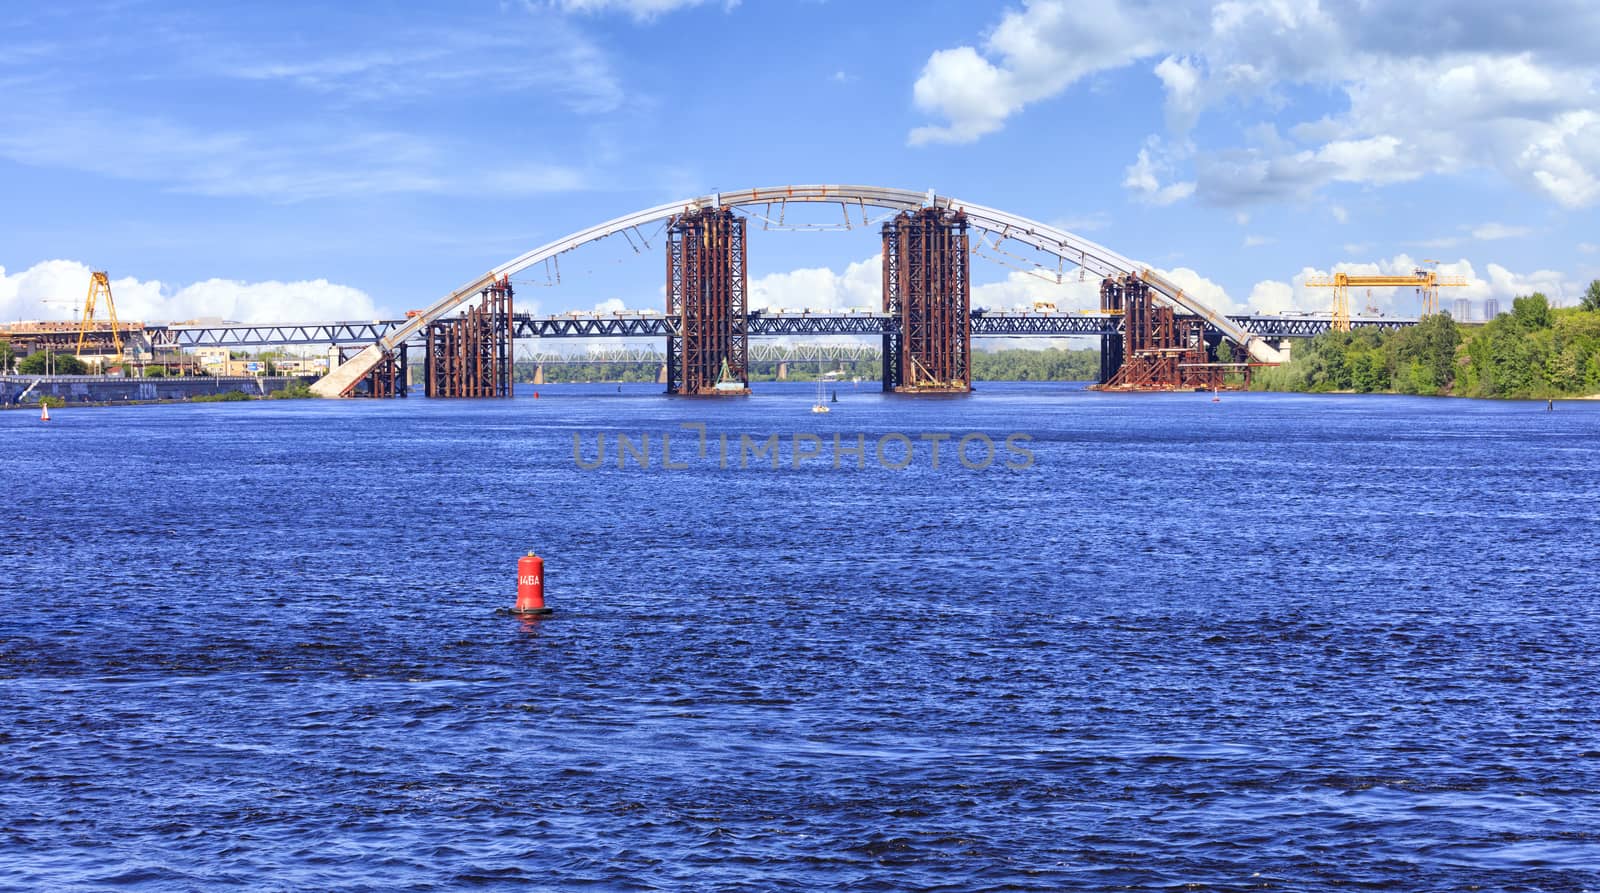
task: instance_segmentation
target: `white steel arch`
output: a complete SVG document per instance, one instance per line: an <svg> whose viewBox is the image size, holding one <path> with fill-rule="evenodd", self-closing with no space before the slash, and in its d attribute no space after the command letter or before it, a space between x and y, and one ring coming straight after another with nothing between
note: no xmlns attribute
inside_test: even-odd
<svg viewBox="0 0 1600 893"><path fill-rule="evenodd" d="M314 384L312 390L322 396L339 396L380 362L383 356L421 328L473 298L500 277L508 276L585 244L666 219L689 210L796 202L856 204L899 211L935 207L964 212L972 223L1031 246L1101 277L1131 273L1142 278L1167 302L1195 314L1247 349L1252 359L1266 363L1282 362L1278 351L1189 294L1145 264L1128 259L1096 243L1044 223L929 191L921 192L886 187L843 185L794 185L721 192L641 210L571 234L516 257L450 293Z"/></svg>

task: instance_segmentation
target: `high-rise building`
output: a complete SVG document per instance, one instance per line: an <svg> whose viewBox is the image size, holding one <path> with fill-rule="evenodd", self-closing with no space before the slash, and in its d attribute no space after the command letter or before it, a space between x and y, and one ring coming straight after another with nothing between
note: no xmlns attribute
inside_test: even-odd
<svg viewBox="0 0 1600 893"><path fill-rule="evenodd" d="M1484 309L1484 320L1493 320L1500 313L1500 309L1498 300L1493 298L1484 299L1483 305Z"/></svg>
<svg viewBox="0 0 1600 893"><path fill-rule="evenodd" d="M1467 299L1455 299L1453 303L1453 308L1452 315L1457 322L1464 322L1469 320L1471 309L1471 301Z"/></svg>

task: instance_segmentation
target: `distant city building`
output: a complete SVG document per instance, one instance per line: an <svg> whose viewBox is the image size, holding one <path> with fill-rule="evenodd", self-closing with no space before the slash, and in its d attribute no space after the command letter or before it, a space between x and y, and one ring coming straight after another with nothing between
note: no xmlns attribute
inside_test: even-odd
<svg viewBox="0 0 1600 893"><path fill-rule="evenodd" d="M1484 312L1484 320L1493 320L1500 312L1500 307L1497 299L1490 298L1483 301Z"/></svg>
<svg viewBox="0 0 1600 893"><path fill-rule="evenodd" d="M1469 321L1471 310L1471 301L1467 299L1454 299L1452 315L1456 321L1460 322Z"/></svg>

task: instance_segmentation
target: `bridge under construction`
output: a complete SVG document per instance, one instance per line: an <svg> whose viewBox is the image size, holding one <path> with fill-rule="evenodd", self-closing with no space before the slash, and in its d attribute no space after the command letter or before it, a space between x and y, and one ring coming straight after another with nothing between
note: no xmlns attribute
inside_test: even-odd
<svg viewBox="0 0 1600 893"><path fill-rule="evenodd" d="M748 219L782 220L789 204L836 204L848 223L856 210L866 225L868 207L888 212L881 227L883 267L882 313L864 320L876 330L836 334L877 334L881 340L884 390L905 393L959 393L970 389L972 340L977 316L971 308L969 264L977 243L992 250L1011 241L1106 282L1120 283L1126 298L1118 307L1102 307L1105 317L1118 319L1115 332L1101 332L1104 347L1119 338L1123 361L1148 366L1137 376L1122 376L1127 388L1174 389L1189 386L1196 366L1211 366L1205 332L1238 345L1253 364L1276 364L1283 360L1275 345L1198 300L1148 266L1049 224L935 193L869 186L805 185L720 192L650 208L579 231L514 258L451 293L375 340L312 387L323 397L382 391L406 343L465 305L510 307L512 274L616 234L648 244L639 226L660 222L666 226L666 304L657 335L666 339L666 391L683 396L729 396L749 393L748 353L754 315L748 310ZM447 362L434 359L443 349L428 337L430 394L509 395L509 387L483 387L466 379L493 369L517 335L511 312L489 312L501 327L466 340ZM1149 360L1155 354L1173 354L1173 362ZM478 323L454 323L472 330ZM1195 322L1177 323L1179 314Z"/></svg>
<svg viewBox="0 0 1600 893"><path fill-rule="evenodd" d="M1398 328L1416 323L1412 319L1317 316L1223 315L1146 266L1056 227L934 193L861 186L789 186L713 194L640 211L572 234L513 259L402 321L147 326L127 332L134 344L157 354L190 348L335 345L338 363L312 389L323 396L405 396L409 389L407 365L414 350L423 352L425 393L434 397L510 397L518 339L653 339L664 345L659 378L670 394L689 396L748 395L752 338L844 336L877 343L884 390L901 393L960 393L971 389L973 338L1097 337L1102 351L1100 386L1111 390L1213 389L1255 366L1279 364L1283 340L1354 327ZM882 210L882 305L872 310L826 313L766 312L748 307L749 219L781 220L789 203L840 205L847 222L857 210L865 226L868 207ZM511 274L616 234L649 246L639 226L660 221L667 232L664 311L536 316L515 314ZM1056 282L1071 265L1080 281L1091 275L1101 284L1098 312L989 312L971 306L970 260L981 252L998 252L1007 241L1057 259ZM1218 363L1217 348L1224 340L1237 346L1236 362Z"/></svg>

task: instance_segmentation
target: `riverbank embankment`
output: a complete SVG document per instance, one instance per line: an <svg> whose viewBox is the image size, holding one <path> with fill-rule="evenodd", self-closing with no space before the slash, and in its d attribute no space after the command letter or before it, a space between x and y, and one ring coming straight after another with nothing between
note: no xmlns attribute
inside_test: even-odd
<svg viewBox="0 0 1600 893"><path fill-rule="evenodd" d="M189 401L199 397L214 397L233 392L259 397L294 386L306 386L315 380L315 376L240 376L218 377L128 378L120 376L64 376L0 375L0 409L37 406L41 398L54 397L69 405L127 405L144 403Z"/></svg>

